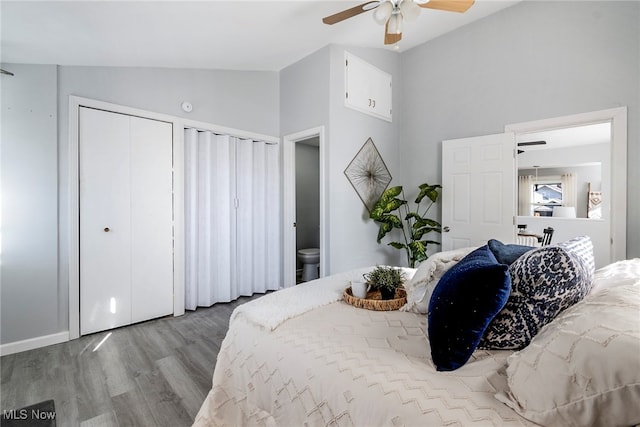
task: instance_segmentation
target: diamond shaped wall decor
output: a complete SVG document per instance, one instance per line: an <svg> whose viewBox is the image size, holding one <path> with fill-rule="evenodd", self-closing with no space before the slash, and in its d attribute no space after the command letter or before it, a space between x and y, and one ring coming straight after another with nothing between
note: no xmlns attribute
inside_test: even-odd
<svg viewBox="0 0 640 427"><path fill-rule="evenodd" d="M364 204L369 212L392 180L391 175L372 139L368 139L355 156L344 171L347 178Z"/></svg>

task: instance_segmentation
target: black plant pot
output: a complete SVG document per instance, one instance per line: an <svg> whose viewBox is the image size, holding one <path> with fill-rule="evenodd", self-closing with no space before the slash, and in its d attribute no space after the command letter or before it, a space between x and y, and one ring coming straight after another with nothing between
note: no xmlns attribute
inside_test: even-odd
<svg viewBox="0 0 640 427"><path fill-rule="evenodd" d="M395 295L395 289L380 288L381 295L381 299L383 300L387 300L394 299Z"/></svg>

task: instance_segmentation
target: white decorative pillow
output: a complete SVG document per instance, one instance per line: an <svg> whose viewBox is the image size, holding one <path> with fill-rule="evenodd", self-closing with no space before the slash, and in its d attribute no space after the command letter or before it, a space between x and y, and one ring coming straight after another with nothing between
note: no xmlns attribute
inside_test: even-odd
<svg viewBox="0 0 640 427"><path fill-rule="evenodd" d="M595 273L594 278L594 282L591 293L595 293L607 288L629 284L637 282L640 275L640 258L634 258L615 262L599 269Z"/></svg>
<svg viewBox="0 0 640 427"><path fill-rule="evenodd" d="M508 391L497 393L495 397L532 422L547 426L630 426L640 423L640 279L634 284L610 288L591 295L565 311L540 331L527 348L513 354L507 360Z"/></svg>
<svg viewBox="0 0 640 427"><path fill-rule="evenodd" d="M405 284L405 289L407 293L407 303L400 310L424 314L428 314L428 308L433 290L444 273L468 254L478 248L474 247L470 247L448 251L435 253L426 260L421 263L410 281Z"/></svg>

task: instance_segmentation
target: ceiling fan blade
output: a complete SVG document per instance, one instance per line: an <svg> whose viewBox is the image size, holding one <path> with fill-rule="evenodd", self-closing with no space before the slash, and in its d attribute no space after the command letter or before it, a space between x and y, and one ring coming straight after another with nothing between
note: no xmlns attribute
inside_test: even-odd
<svg viewBox="0 0 640 427"><path fill-rule="evenodd" d="M516 145L518 146L529 146L542 145L546 145L546 141L532 141L528 142L521 142Z"/></svg>
<svg viewBox="0 0 640 427"><path fill-rule="evenodd" d="M475 0L431 0L424 4L417 4L423 8L427 8L461 13L465 12L474 4Z"/></svg>
<svg viewBox="0 0 640 427"><path fill-rule="evenodd" d="M337 23L372 9L372 7L366 7L370 5L379 3L377 0L375 1L369 1L354 7L342 11L332 15L326 17L322 19L323 23L330 25Z"/></svg>
<svg viewBox="0 0 640 427"><path fill-rule="evenodd" d="M388 27L389 23L388 20L385 26L385 31L384 44L387 45L394 44L398 42L402 39L402 33L388 33Z"/></svg>

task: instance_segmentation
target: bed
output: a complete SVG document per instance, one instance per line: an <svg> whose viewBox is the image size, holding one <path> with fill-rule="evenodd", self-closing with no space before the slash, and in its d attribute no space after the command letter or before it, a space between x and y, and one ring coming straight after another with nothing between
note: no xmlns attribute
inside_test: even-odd
<svg viewBox="0 0 640 427"><path fill-rule="evenodd" d="M407 304L399 311L374 311L357 308L344 302L342 296L350 280L357 280L373 266L323 278L270 294L240 306L235 310L216 362L212 387L195 420L195 426L415 426L636 425L640 421L640 259L621 261L594 272L582 263L590 285L588 291L576 302L562 309L535 333L520 350L474 348L466 361L453 370L434 364L429 338L432 320L428 304L439 294L438 286L478 248L439 253L431 257L416 270L406 269ZM502 254L512 258L508 273L513 274L513 266L524 257L544 250L530 248L526 254Z"/></svg>

